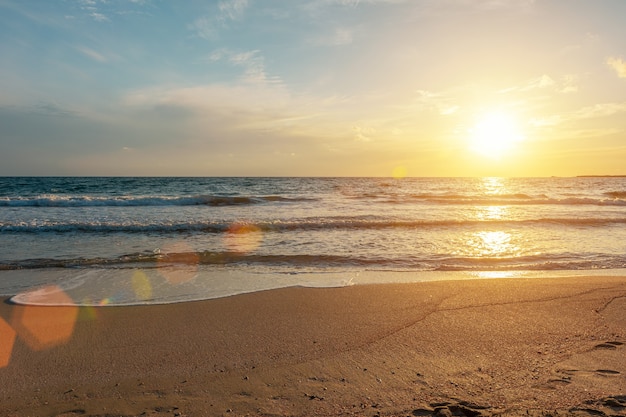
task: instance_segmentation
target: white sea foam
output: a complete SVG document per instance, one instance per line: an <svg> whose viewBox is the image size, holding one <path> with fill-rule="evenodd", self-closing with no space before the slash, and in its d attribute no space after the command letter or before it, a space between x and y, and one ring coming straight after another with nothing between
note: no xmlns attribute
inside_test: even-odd
<svg viewBox="0 0 626 417"><path fill-rule="evenodd" d="M339 287L351 284L356 273L330 273L308 274L278 273L261 273L237 269L194 268L191 273L179 267L167 266L159 269L94 269L87 272L78 270L58 270L0 271L0 282L4 283L4 288L0 287L0 294L10 295L15 294L11 299L14 303L32 305L56 305L109 306L155 304L163 304L219 298L233 295L294 286L315 287ZM32 288L24 289L23 282L40 283ZM63 298L57 297L60 293L64 294Z"/></svg>
<svg viewBox="0 0 626 417"><path fill-rule="evenodd" d="M260 291L291 287L323 288L394 283L407 283L448 280L486 279L549 278L581 276L626 276L626 269L613 270L569 271L539 271L445 272L353 271L336 271L321 273L261 273L243 269L229 269L199 268L181 281L172 281L169 277L181 271L171 267L159 270L143 270L139 269L123 270L97 269L88 272L59 270L0 271L0 281L5 286L0 288L0 294L9 295L15 294L10 300L16 304L49 306L112 306L166 304L213 299ZM26 290L20 285L10 286L18 282L40 283Z"/></svg>

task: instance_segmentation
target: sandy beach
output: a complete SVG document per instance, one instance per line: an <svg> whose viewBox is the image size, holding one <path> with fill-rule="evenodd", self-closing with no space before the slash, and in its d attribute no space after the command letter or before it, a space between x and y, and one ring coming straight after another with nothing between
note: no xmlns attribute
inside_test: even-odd
<svg viewBox="0 0 626 417"><path fill-rule="evenodd" d="M5 300L0 307L0 357L7 364L0 369L0 416L308 416L419 416L558 415L626 415L626 277L595 277L448 281L408 284L367 285L328 289L288 288L205 301L165 305L125 307L34 307L14 305Z"/></svg>

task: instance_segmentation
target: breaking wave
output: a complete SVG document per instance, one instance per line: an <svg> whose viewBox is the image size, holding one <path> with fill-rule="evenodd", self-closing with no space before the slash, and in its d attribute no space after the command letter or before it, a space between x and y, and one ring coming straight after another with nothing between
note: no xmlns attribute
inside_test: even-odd
<svg viewBox="0 0 626 417"><path fill-rule="evenodd" d="M269 267L286 266L311 270L323 270L327 268L353 268L369 270L453 271L571 270L618 269L626 268L626 256L600 254L592 259L584 259L547 254L517 257L460 257L380 258L376 259L358 256L330 255L309 255L305 254L287 255L204 251L161 254L157 253L141 253L125 255L115 258L36 259L9 262L0 262L0 270L55 268L92 268L133 269L138 268L147 269L181 265L215 265L219 266L248 265Z"/></svg>
<svg viewBox="0 0 626 417"><path fill-rule="evenodd" d="M135 206L198 206L202 205L211 206L232 206L249 205L276 202L288 202L308 201L312 199L302 198L291 198L280 196L235 196L203 195L178 197L158 196L130 196L108 197L86 196L68 196L50 195L35 197L0 197L0 207L95 207L118 206L126 207Z"/></svg>
<svg viewBox="0 0 626 417"><path fill-rule="evenodd" d="M98 222L88 223L56 223L52 222L31 224L0 224L0 233L71 233L75 232L88 233L159 233L164 234L195 233L226 233L238 226L249 226L258 231L269 232L348 230L416 229L427 228L465 227L479 226L483 227L496 226L500 227L557 225L562 226L591 227L626 224L626 218L622 217L612 218L548 218L521 220L450 220L402 220L398 221L388 220L336 219L304 219L300 221L281 221L250 223L202 222L176 223L102 223Z"/></svg>

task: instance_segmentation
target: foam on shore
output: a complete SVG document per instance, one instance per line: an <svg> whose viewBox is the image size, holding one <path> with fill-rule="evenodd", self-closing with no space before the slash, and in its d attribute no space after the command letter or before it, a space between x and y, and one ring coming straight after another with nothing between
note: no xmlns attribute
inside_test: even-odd
<svg viewBox="0 0 626 417"><path fill-rule="evenodd" d="M158 268L139 269L129 268L124 269L102 268L74 269L66 268L0 271L0 294L12 296L11 301L17 304L44 305L107 306L167 304L219 298L280 288L296 287L329 288L356 285L478 279L567 277L626 276L626 269L614 270L574 271L463 271L449 272L427 271L416 272L396 271L364 271L294 272L290 270L266 272L241 268L221 268L202 266L178 266L166 265ZM64 297L58 297L58 293L63 293Z"/></svg>

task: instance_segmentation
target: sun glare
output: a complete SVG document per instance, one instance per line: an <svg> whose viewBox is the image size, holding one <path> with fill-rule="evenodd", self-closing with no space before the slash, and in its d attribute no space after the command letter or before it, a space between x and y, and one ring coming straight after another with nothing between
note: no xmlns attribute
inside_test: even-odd
<svg viewBox="0 0 626 417"><path fill-rule="evenodd" d="M481 117L470 131L470 148L475 152L481 155L495 159L499 159L505 155L510 153L515 149L515 145L524 139L515 121L510 115L498 111L494 111L486 114Z"/></svg>

